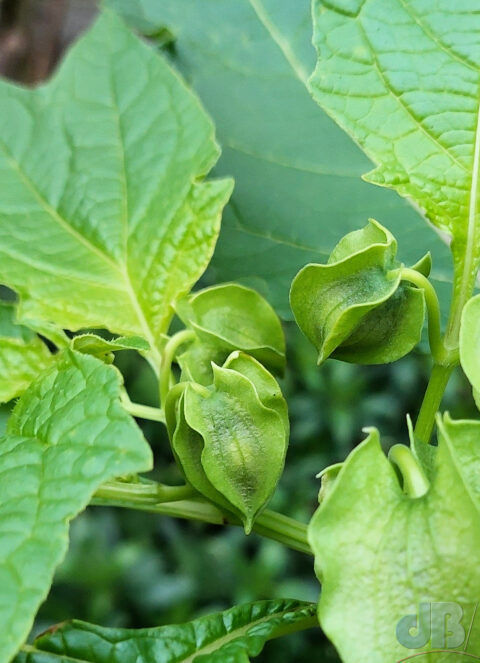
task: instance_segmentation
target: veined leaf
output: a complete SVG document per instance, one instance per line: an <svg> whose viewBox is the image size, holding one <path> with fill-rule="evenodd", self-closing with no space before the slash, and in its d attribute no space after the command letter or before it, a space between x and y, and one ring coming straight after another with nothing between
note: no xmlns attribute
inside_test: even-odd
<svg viewBox="0 0 480 663"><path fill-rule="evenodd" d="M124 629L104 628L76 620L51 629L37 639L32 647L25 647L24 652L17 657L18 663L60 663L74 660L86 663L246 663L261 652L266 641L280 635L313 626L315 622L315 605L293 600L271 600L237 606L227 611L206 616L188 623L147 629Z"/></svg>
<svg viewBox="0 0 480 663"><path fill-rule="evenodd" d="M480 490L478 448L480 422L468 421L453 422L447 418L439 423L440 434L435 473L429 491L414 499L405 494L394 469L380 447L378 432L374 431L354 450L333 480L309 528L309 539L315 554L317 575L322 580L322 593L319 605L320 622L328 637L333 641L345 663L382 663L401 660L420 652L458 648L478 657L480 653L480 623L474 618L480 590L480 572L477 565L465 567L465 559L477 559L480 542ZM426 606L433 611L438 604L446 605L463 617L456 629L444 630L445 614L442 623L423 624L417 619L418 641L403 625L415 626L415 615ZM454 655L444 651L437 651L432 660L444 663L454 660Z"/></svg>
<svg viewBox="0 0 480 663"><path fill-rule="evenodd" d="M368 181L396 189L401 195L410 197L424 211L431 222L452 236L454 255L459 263L466 251L465 276L474 276L480 252L478 233L478 179L480 155L479 103L480 55L477 44L480 21L477 4L472 0L459 4L442 0L435 4L427 0L396 0L386 3L381 0L314 0L315 43L319 58L311 83L314 96L321 105L363 148L377 166L365 176Z"/></svg>
<svg viewBox="0 0 480 663"><path fill-rule="evenodd" d="M261 291L284 317L291 318L287 295L291 280L301 267L308 262L324 262L340 236L364 226L369 217L374 217L394 234L399 243L399 260L411 265L431 248L433 256L433 280L443 303L448 304L450 294L451 262L448 249L412 207L392 192L362 182L360 176L373 166L359 149L313 101L307 87L308 76L315 66L315 52L311 45L312 25L310 0L126 0L105 0L139 29L151 34L166 25L175 37L174 62L191 82L215 121L223 153L214 173L233 175L236 183L231 202L225 210L219 242L211 264L210 277L217 282L239 280Z"/></svg>
<svg viewBox="0 0 480 663"><path fill-rule="evenodd" d="M233 186L230 180L202 181L220 155L213 134L213 125L194 96L160 56L131 33L113 12L105 12L86 36L77 43L62 64L59 72L46 86L32 92L2 81L0 88L0 280L20 293L19 317L52 321L65 328L104 327L115 333L144 336L154 352L171 320L175 299L189 291L208 264L219 232L221 212Z"/></svg>
<svg viewBox="0 0 480 663"><path fill-rule="evenodd" d="M51 363L52 357L47 347L34 332L25 326L15 323L15 305L10 302L0 301L0 403L9 401L17 397L24 392L35 377Z"/></svg>
<svg viewBox="0 0 480 663"><path fill-rule="evenodd" d="M67 550L69 521L86 507L96 489L105 481L123 475L150 469L152 462L151 451L140 430L120 404L120 375L115 369L92 357L66 350L49 369L37 378L16 405L7 426L6 435L0 439L0 464L2 475L0 486L0 619L0 663L8 663L27 636L37 609L48 593L54 571Z"/></svg>
<svg viewBox="0 0 480 663"><path fill-rule="evenodd" d="M95 334L88 333L79 335L74 337L71 342L71 347L75 350L82 353L92 355L109 363L113 360L113 353L123 350L135 350L139 352L148 352L150 346L145 340L140 337L119 337L108 340L101 337Z"/></svg>

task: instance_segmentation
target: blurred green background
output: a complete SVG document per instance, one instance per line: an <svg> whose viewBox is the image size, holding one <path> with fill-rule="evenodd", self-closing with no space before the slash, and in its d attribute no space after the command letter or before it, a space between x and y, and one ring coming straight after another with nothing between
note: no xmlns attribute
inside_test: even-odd
<svg viewBox="0 0 480 663"><path fill-rule="evenodd" d="M311 558L253 534L247 538L239 528L209 526L126 510L91 507L72 523L70 551L58 571L48 599L39 612L35 628L37 633L57 622L74 617L108 626L141 627L180 622L243 602L267 598L294 598L317 601L319 590ZM314 476L327 465L341 461L362 438L364 426L378 426L386 449L394 442L407 442L406 412L415 417L426 383L430 361L418 353L386 367L358 367L331 360L319 370L314 350L290 322L285 325L288 344L288 369L282 386L290 407L291 437L285 472L270 507L307 523L316 508L319 483ZM93 0L4 0L0 7L0 70L4 75L34 84L48 75L67 43L92 20L97 3ZM258 660L267 663L340 660L319 629L269 643ZM156 406L156 383L149 367L133 353L120 353L116 360L132 400ZM162 425L139 421L155 452L157 478L170 484L180 481ZM466 381L459 372L453 376L445 398L445 407L456 417L474 416L474 404ZM8 407L0 411L0 430L5 425Z"/></svg>

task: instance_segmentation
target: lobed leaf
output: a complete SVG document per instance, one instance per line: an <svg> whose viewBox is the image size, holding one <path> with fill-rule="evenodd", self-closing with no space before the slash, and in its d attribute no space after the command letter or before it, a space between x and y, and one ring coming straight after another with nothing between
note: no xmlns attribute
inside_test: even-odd
<svg viewBox="0 0 480 663"><path fill-rule="evenodd" d="M171 320L175 299L187 293L206 268L214 249L220 225L221 211L231 192L231 180L203 181L219 155L211 122L193 94L159 55L132 34L113 12L104 12L90 31L77 42L63 62L57 75L45 86L31 92L4 81L0 83L0 113L3 119L0 129L0 280L20 294L19 317L50 321L70 330L105 327L114 333L143 336L155 352Z"/></svg>
<svg viewBox="0 0 480 663"><path fill-rule="evenodd" d="M0 584L2 588L0 604L0 663L8 663L28 635L37 609L48 593L56 566L63 559L68 543L68 525L70 520L86 507L96 489L105 481L123 475L150 469L152 462L151 451L135 421L122 409L119 399L121 382L119 372L92 357L67 350L59 356L56 362L36 379L14 408L4 437L0 439L0 465L3 471L0 486Z"/></svg>
<svg viewBox="0 0 480 663"><path fill-rule="evenodd" d="M13 303L0 300L0 403L5 403L21 395L28 387L34 378L46 368L52 361L52 357L47 347L31 329L15 322L16 311Z"/></svg>
<svg viewBox="0 0 480 663"><path fill-rule="evenodd" d="M383 663L387 660L404 660L409 656L435 650L435 660L441 663L453 660L454 654L444 650L459 648L448 628L440 645L440 634L427 631L429 643L414 647L398 639L398 626L403 618L419 613L420 604L455 603L463 613L462 627L464 639L459 650L473 657L480 655L480 626L475 617L475 609L480 593L480 573L476 564L465 567L465 559L476 559L480 543L480 488L477 447L480 436L480 422L468 421L453 422L447 417L439 423L440 436L435 471L429 491L421 497L411 498L404 494L397 474L382 452L377 431L372 431L364 442L353 451L330 486L309 527L309 539L315 554L316 573L322 582L322 594L319 606L319 620L328 637L333 641L345 663Z"/></svg>
<svg viewBox="0 0 480 663"><path fill-rule="evenodd" d="M17 659L18 663L67 663L73 660L86 663L246 663L261 652L267 641L280 635L314 625L315 605L303 602L291 600L270 600L237 606L224 612L212 614L184 624L145 629L104 628L76 620L59 625L37 638L33 647L27 647Z"/></svg>
<svg viewBox="0 0 480 663"><path fill-rule="evenodd" d="M448 249L440 238L433 234L418 212L393 192L361 182L360 176L373 166L363 153L312 99L307 87L308 78L315 65L315 52L311 45L312 25L311 0L201 0L104 0L137 28L150 35L167 26L174 36L173 63L186 75L212 115L222 147L222 156L215 168L215 173L232 175L237 183L230 203L226 208L219 240L209 273L214 282L240 280L263 293L283 317L291 318L287 294L292 278L305 263L326 261L338 237L364 225L369 217L377 218L398 238L401 261L411 265L431 248L434 261L433 280L446 310L451 288L451 261ZM383 116L374 128L384 124Z"/></svg>

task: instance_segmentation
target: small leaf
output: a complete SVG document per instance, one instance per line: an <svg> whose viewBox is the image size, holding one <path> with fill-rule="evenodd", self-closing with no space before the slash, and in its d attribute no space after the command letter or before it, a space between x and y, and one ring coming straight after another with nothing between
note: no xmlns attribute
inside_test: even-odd
<svg viewBox="0 0 480 663"><path fill-rule="evenodd" d="M120 404L120 373L94 358L67 350L59 356L56 362L33 383L17 404L8 423L6 435L0 440L0 464L2 468L2 480L0 484L0 585L3 591L0 606L0 663L7 663L27 637L36 611L48 592L56 566L63 558L67 549L69 521L86 507L96 489L105 481L123 475L150 469L152 462L151 451L140 430Z"/></svg>
<svg viewBox="0 0 480 663"><path fill-rule="evenodd" d="M133 35L113 12L104 12L90 31L76 43L52 80L45 86L31 91L3 81L0 89L0 280L20 294L19 318L45 320L71 330L102 327L119 334L145 337L158 360L158 347L171 320L176 299L186 294L204 271L213 252L219 230L222 209L232 190L232 180L203 181L220 155L211 122L193 94L155 51Z"/></svg>
<svg viewBox="0 0 480 663"><path fill-rule="evenodd" d="M477 565L465 566L465 560L477 560L480 543L480 479L478 449L480 422L452 422L447 418L439 422L440 436L435 471L428 493L414 499L405 495L396 472L383 453L377 431L371 431L367 439L354 450L345 463L313 518L309 528L309 540L315 555L316 572L322 583L322 593L319 605L319 618L325 632L335 645L344 663L377 663L404 659L412 654L460 646L448 634L428 632L424 643L414 647L395 635L401 620L417 613L421 604L454 603L463 610L464 641L480 594L480 572ZM475 625L468 641L468 653L480 656L480 629ZM453 654L437 652L434 659L440 663L453 660Z"/></svg>
<svg viewBox="0 0 480 663"><path fill-rule="evenodd" d="M109 340L103 338L97 335L91 333L75 336L71 342L71 347L75 350L82 353L92 355L109 363L113 360L112 353L123 350L135 350L139 352L147 352L150 348L149 344L141 337L119 337Z"/></svg>
<svg viewBox="0 0 480 663"><path fill-rule="evenodd" d="M226 361L224 367L213 366L213 384L207 387L192 382L179 385L170 391L165 408L167 425L173 450L188 481L206 497L233 512L243 521L248 533L256 516L271 496L283 470L289 431L287 407L277 382L260 363L248 355L235 352Z"/></svg>
<svg viewBox="0 0 480 663"><path fill-rule="evenodd" d="M16 324L15 319L15 304L8 302L0 301L0 403L8 402L22 394L28 387L34 378L52 363L52 356L46 346L34 332L24 325Z"/></svg>
<svg viewBox="0 0 480 663"><path fill-rule="evenodd" d="M314 626L315 620L315 605L299 601L278 599L242 605L183 624L144 629L104 628L76 620L62 624L48 631L35 640L34 645L18 656L17 663L67 663L73 660L86 663L178 663L245 663L260 653L267 641L286 632L292 632Z"/></svg>
<svg viewBox="0 0 480 663"><path fill-rule="evenodd" d="M400 264L396 259L396 242L392 235L378 223L372 220L364 229L347 234L335 247L327 264L310 264L303 268L293 281L290 296L292 309L298 325L319 351L319 364L330 356L346 361L366 364L385 363L397 360L412 350L420 340L425 314L425 303L422 291L400 282Z"/></svg>
<svg viewBox="0 0 480 663"><path fill-rule="evenodd" d="M241 350L254 357L268 368L276 373L282 374L285 366L285 340L280 321L268 302L254 290L237 284L224 284L202 290L178 302L177 313L184 323L196 332L201 342L211 349L212 355L221 351L224 360L233 350Z"/></svg>

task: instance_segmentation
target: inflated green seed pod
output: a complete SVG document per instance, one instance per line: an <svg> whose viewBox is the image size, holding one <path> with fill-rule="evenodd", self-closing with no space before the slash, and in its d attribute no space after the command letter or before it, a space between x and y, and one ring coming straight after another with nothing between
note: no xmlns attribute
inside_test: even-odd
<svg viewBox="0 0 480 663"><path fill-rule="evenodd" d="M392 235L374 220L370 220L367 226L361 230L350 233L343 238L334 249L327 264L309 264L298 273L292 284L290 295L291 306L298 325L317 348L319 364L330 357L361 364L387 363L397 360L412 350L420 340L425 316L425 298L422 290L401 281L401 265L396 259L397 244ZM418 263L418 271L422 273L429 269L429 256Z"/></svg>
<svg viewBox="0 0 480 663"><path fill-rule="evenodd" d="M289 429L287 407L275 378L255 359L243 353L234 352L227 359L223 367L213 365L213 381L208 387L194 382L180 384L168 394L166 406L167 425L174 454L187 480L198 491L213 502L237 515L249 533L255 518L270 498L282 473L288 441Z"/></svg>
<svg viewBox="0 0 480 663"><path fill-rule="evenodd" d="M247 353L255 358L275 374L282 375L285 365L285 339L280 321L275 312L265 299L254 290L238 284L223 284L202 290L180 300L176 305L177 314L187 327L195 331L197 339L178 359L186 379L192 379L202 384L207 384L212 380L211 361L221 365L232 351L239 350Z"/></svg>

